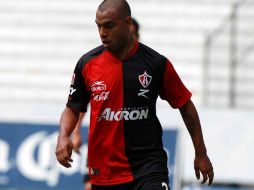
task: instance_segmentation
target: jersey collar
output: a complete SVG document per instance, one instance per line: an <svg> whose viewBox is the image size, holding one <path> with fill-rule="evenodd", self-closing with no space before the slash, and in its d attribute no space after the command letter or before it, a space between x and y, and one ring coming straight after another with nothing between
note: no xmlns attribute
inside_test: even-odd
<svg viewBox="0 0 254 190"><path fill-rule="evenodd" d="M105 56L108 57L108 58L113 60L117 62L121 62L126 60L133 56L137 51L139 46L139 42L137 41L135 41L134 47L132 49L123 60L120 60L117 58L112 54L108 51L106 49L104 52Z"/></svg>
<svg viewBox="0 0 254 190"><path fill-rule="evenodd" d="M125 60L126 60L133 56L136 52L139 46L139 45L138 41L135 41L134 47L132 49L127 55L124 59Z"/></svg>

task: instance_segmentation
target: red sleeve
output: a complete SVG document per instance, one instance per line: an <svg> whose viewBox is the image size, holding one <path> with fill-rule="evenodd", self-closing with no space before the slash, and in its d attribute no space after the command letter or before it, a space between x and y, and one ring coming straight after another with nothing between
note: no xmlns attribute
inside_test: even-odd
<svg viewBox="0 0 254 190"><path fill-rule="evenodd" d="M167 61L164 74L162 86L160 92L160 96L163 100L167 100L170 105L174 108L179 108L183 106L184 104L188 102L192 95L191 93L185 86L182 82L180 78L176 72L173 66L170 61Z"/></svg>

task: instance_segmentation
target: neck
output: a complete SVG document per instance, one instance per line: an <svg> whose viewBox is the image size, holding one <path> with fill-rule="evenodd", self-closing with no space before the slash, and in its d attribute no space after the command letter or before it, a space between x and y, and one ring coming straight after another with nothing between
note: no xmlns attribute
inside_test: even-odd
<svg viewBox="0 0 254 190"><path fill-rule="evenodd" d="M131 37L130 38L126 44L126 45L121 48L117 51L116 52L112 52L113 55L117 58L121 60L124 60L129 53L130 53L133 48L135 44L135 40Z"/></svg>

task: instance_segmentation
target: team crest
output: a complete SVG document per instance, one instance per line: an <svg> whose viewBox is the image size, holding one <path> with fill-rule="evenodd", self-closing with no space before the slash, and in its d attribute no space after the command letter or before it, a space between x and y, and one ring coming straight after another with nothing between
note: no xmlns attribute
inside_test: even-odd
<svg viewBox="0 0 254 190"><path fill-rule="evenodd" d="M139 80L141 84L144 88L147 88L151 82L152 80L152 76L148 75L145 70L144 74L140 75L139 76Z"/></svg>

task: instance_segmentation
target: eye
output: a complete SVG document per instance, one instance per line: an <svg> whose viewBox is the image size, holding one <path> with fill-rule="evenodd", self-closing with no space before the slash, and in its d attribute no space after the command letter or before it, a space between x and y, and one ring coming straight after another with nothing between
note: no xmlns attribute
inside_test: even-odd
<svg viewBox="0 0 254 190"><path fill-rule="evenodd" d="M112 29L114 26L115 25L111 22L107 22L105 25L105 28Z"/></svg>

